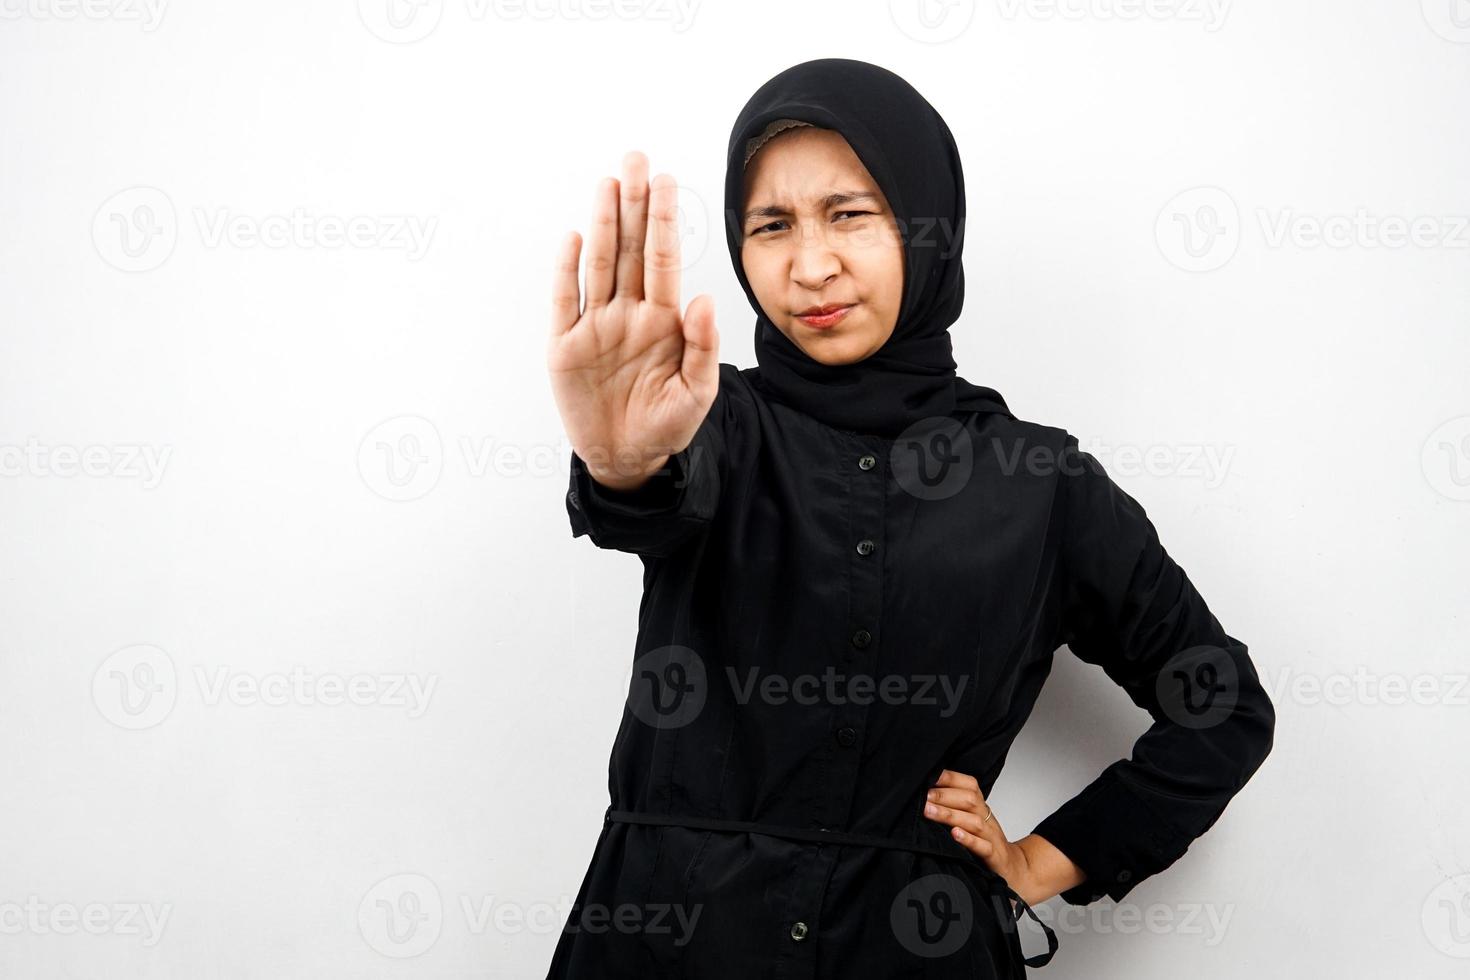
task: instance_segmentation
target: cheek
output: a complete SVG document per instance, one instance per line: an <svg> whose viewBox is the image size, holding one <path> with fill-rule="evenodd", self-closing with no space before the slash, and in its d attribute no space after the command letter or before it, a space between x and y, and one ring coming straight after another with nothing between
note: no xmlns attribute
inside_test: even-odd
<svg viewBox="0 0 1470 980"><path fill-rule="evenodd" d="M768 291L770 282L772 265L769 254L763 249L746 246L742 248L742 264L745 275L751 286L758 296L762 296Z"/></svg>
<svg viewBox="0 0 1470 980"><path fill-rule="evenodd" d="M745 276L757 301L768 317L777 323L781 320L778 312L784 303L784 294L780 259L773 250L760 248L744 247L742 251L742 264Z"/></svg>
<svg viewBox="0 0 1470 980"><path fill-rule="evenodd" d="M901 302L903 282L903 257L901 249L890 246L870 246L854 251L849 259L849 266L862 285L867 301L878 311L888 313L896 310Z"/></svg>

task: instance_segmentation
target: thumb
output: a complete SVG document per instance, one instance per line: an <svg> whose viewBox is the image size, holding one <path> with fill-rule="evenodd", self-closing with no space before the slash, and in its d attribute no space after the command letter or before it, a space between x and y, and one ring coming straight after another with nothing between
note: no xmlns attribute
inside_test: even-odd
<svg viewBox="0 0 1470 980"><path fill-rule="evenodd" d="M701 293L690 302L683 320L684 351L681 366L681 374L687 386L705 404L712 403L718 389L719 371L718 333L715 325L713 296Z"/></svg>

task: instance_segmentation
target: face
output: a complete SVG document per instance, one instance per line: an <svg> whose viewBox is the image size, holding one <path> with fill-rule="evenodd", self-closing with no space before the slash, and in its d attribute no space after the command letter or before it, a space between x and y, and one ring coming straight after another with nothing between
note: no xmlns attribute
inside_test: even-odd
<svg viewBox="0 0 1470 980"><path fill-rule="evenodd" d="M857 362L878 351L894 332L902 297L904 268L903 249L895 217L880 189L843 136L834 130L800 126L783 132L762 146L747 166L744 179L742 262L746 276L767 318L804 353L821 363L833 365ZM801 316L811 310L836 307L846 308L834 316Z"/></svg>

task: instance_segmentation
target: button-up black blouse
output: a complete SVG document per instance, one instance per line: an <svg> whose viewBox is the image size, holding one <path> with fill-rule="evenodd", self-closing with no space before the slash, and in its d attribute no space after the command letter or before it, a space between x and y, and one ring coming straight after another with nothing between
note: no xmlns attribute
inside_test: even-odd
<svg viewBox="0 0 1470 980"><path fill-rule="evenodd" d="M1144 511L1065 430L1015 418L1004 410L930 419L894 440L835 429L763 396L748 372L722 363L719 394L690 445L644 486L626 493L595 484L574 452L567 506L573 534L643 558L644 587L627 704L610 756L610 809L548 973L555 980L1022 977L1022 951L1005 883L922 812L925 794L943 767L971 774L988 795L1062 645L1102 669L1154 720L1128 759L1117 761L1034 829L1086 871L1086 882L1061 894L1072 905L1122 896L1178 859L1216 820L1271 750L1275 713L1242 642L1227 634L1162 544Z"/></svg>

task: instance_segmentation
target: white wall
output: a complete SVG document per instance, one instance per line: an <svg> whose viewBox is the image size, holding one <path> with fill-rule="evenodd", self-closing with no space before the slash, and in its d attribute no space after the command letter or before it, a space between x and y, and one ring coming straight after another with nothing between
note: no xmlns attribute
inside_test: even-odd
<svg viewBox="0 0 1470 980"><path fill-rule="evenodd" d="M864 4L629 0L640 16L593 16L593 0L488 5L488 0L431 0L395 29L383 1L237 4L143 0L0 0L0 796L0 977L237 978L542 977L599 826L640 588L638 560L571 539L563 501L567 447L543 373L551 257L566 230L587 228L593 185L635 147L687 185L686 295L715 294L724 361L750 366L752 318L716 224L727 130L750 91L779 69L811 57L853 56L898 70L936 103L961 142L969 188L969 304L954 332L962 375L1000 389L1020 416L1071 428L1139 499L1228 630L1248 643L1280 712L1275 753L1222 820L1176 866L1085 920L1066 919L1049 977L1140 976L1462 976L1470 950L1465 583L1470 580L1470 192L1466 179L1470 27L1456 28L1450 1L1245 4L1126 0L935 2L925 29L911 0ZM1130 746L1145 720L1102 675L1064 656L992 799L1016 837ZM380 902L416 891L442 902L410 940L385 934ZM1199 228L1213 206L1226 235L1191 259L1175 215ZM1387 245L1379 223L1417 220L1421 244ZM356 219L356 244L327 246L318 223ZM380 444L424 458L417 470L388 470ZM1161 452L1161 471L1131 469L1121 449ZM321 704L333 684L364 684L357 704ZM1321 225L1348 233L1338 246L1302 238ZM136 219L130 255L116 222ZM248 236L288 227L270 247Z"/></svg>

